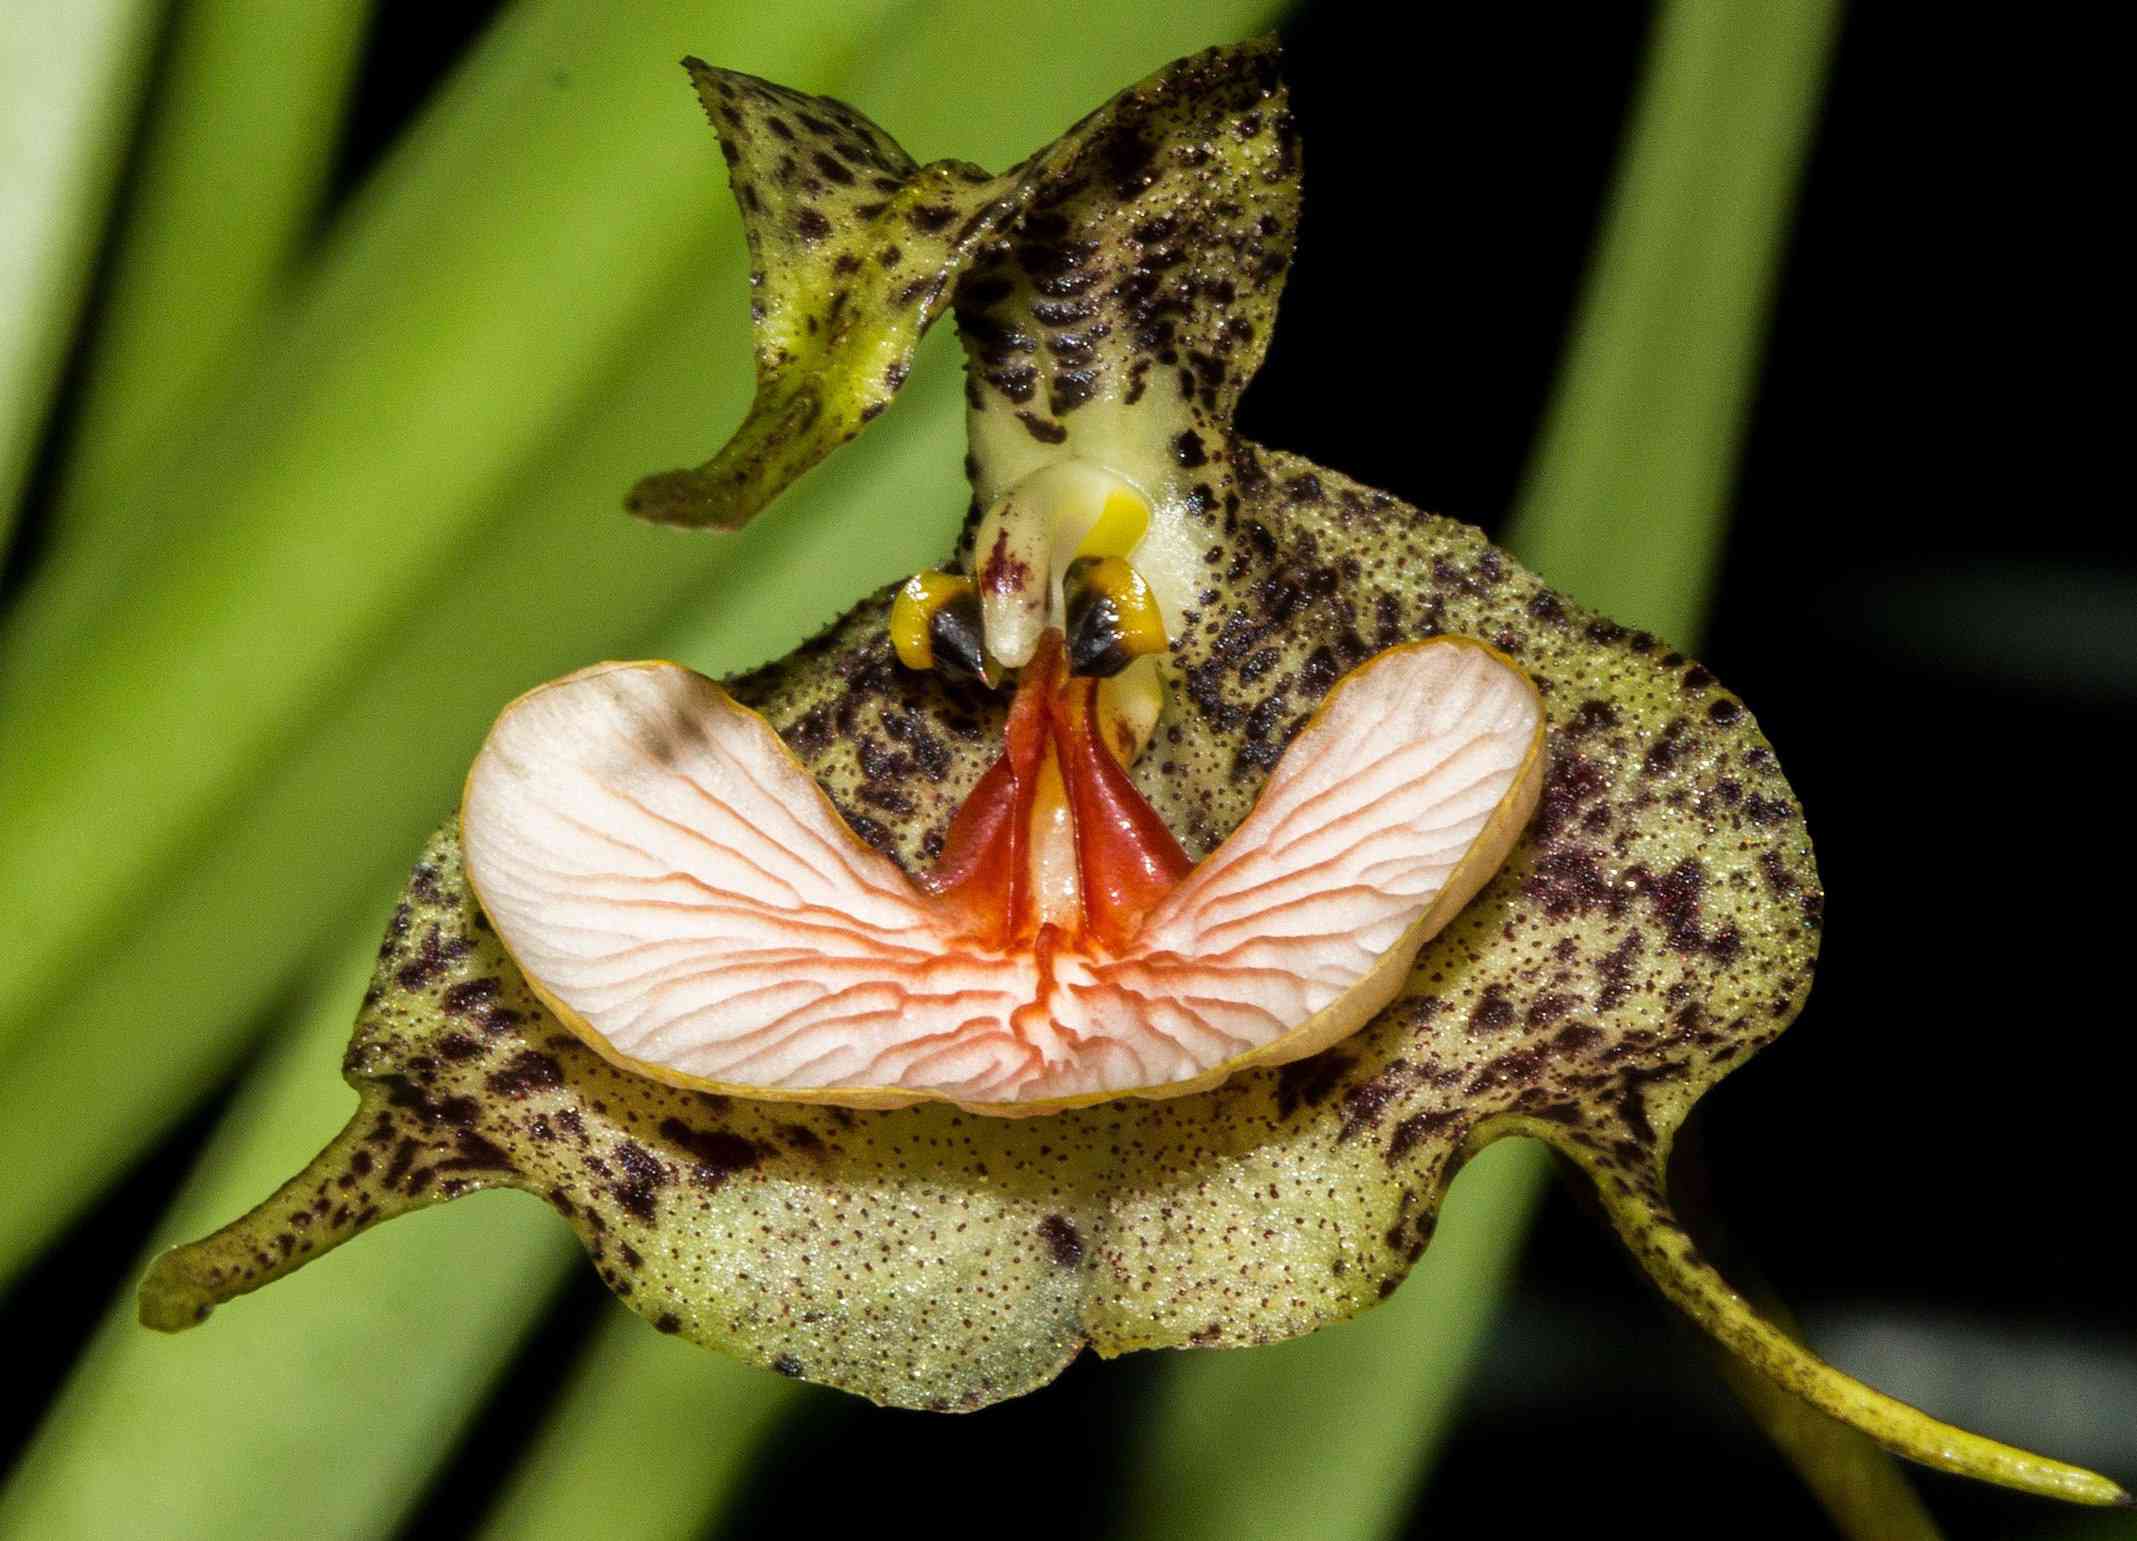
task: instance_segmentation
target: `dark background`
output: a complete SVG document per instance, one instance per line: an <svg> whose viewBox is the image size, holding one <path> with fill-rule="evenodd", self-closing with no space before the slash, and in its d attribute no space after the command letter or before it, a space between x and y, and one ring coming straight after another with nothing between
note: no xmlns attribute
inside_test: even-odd
<svg viewBox="0 0 2137 1541"><path fill-rule="evenodd" d="M2137 1344L2123 1259L2131 1104L2129 731L2137 714L2137 578L2124 489L2105 478L2117 385L2097 205L2127 198L2126 174L2091 176L2094 41L2032 16L2020 30L1959 31L1952 12L1860 5L1846 19L1782 271L1703 660L1753 707L1802 798L1830 894L1820 979L1799 1025L1710 1096L1702 1130L1718 1202L1813 1339L1872 1378L1963 1423L2137 1478ZM1429 508L1498 529L1514 499L1570 321L1652 18L1646 6L1437 8L1390 36L1382 8L1309 3L1284 26L1309 170L1303 243L1268 366L1246 400L1244 428ZM1415 1536L1629 1524L1659 1536L1829 1533L1796 1479L1752 1432L1689 1343L1570 1198L1549 1201L1489 1353L1412 1524ZM1084 1359L1048 1391L955 1423L825 1399L792 1421L720 1535L878 1527L885 1495L950 1456L968 1484L939 1516L954 1525L991 1516L1031 1538L1103 1533L1116 1510L1117 1472L1154 1364ZM133 1181L1 1304L20 1388L0 1416L0 1456L20 1446L170 1191ZM453 1534L478 1517L607 1298L586 1271L419 1509L424 1534ZM489 7L391 0L381 7L334 186L345 197L487 18ZM1413 303L1388 314L1390 356L1430 361L1399 395L1333 398L1364 260L1372 282L1396 267ZM2062 1533L2054 1506L1923 1472L1918 1482L1954 1539ZM141 1170L177 1174L213 1122L210 1104ZM35 515L5 568L11 589L37 561ZM1420 241L1390 223L1390 206L1421 211ZM63 402L46 467L68 431Z"/></svg>

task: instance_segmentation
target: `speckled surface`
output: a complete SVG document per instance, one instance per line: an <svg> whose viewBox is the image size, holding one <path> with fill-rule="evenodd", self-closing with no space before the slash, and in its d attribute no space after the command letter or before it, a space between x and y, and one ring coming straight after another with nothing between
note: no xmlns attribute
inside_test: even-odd
<svg viewBox="0 0 2137 1541"><path fill-rule="evenodd" d="M992 209L957 254L931 248L965 330L973 377L973 483L984 497L1054 451L1119 461L1201 532L1203 583L1165 665L1169 705L1134 777L1194 855L1206 854L1243 815L1289 735L1339 675L1385 645L1448 632L1486 639L1532 673L1550 711L1549 774L1539 815L1502 873L1423 954L1405 996L1357 1036L1318 1057L1171 1102L1125 1102L1018 1123L927 1107L875 1113L710 1098L626 1076L596 1057L538 1007L465 891L450 821L423 854L389 935L346 1062L362 1107L315 1164L250 1217L164 1259L143 1290L144 1319L179 1327L390 1215L498 1184L541 1193L578 1233L610 1286L655 1325L772 1368L908 1407L975 1408L1045 1383L1079 1350L1271 1342L1356 1313L1393 1289L1428 1242L1441 1193L1463 1157L1503 1131L1550 1137L1604 1180L1655 1189L1670 1134L1696 1096L1789 1022L1808 987L1822 895L1795 801L1748 711L1696 663L1553 592L1476 534L1229 431L1230 405L1260 355L1291 235L1297 164L1269 47L1197 55L1126 94L1007 180L965 180L949 231ZM733 683L737 697L767 715L865 838L914 869L934 855L951 813L996 752L1001 702L898 667L885 634L886 590L789 659ZM795 239L755 249L805 264L764 323L822 302L847 246L834 204L868 229L933 201L861 215L858 190L822 172L826 229L811 240L793 200L775 206ZM763 341L759 387L869 405L848 351ZM852 428L750 439L726 470L761 503ZM809 134L805 111L888 180L909 174L879 136L790 94L758 104ZM888 282L851 294L883 337L927 319ZM738 177L773 152L766 129L740 154Z"/></svg>

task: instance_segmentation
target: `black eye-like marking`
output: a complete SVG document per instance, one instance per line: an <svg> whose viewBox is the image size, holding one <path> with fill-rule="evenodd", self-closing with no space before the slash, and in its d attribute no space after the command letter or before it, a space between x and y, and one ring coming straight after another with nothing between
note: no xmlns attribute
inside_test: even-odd
<svg viewBox="0 0 2137 1541"><path fill-rule="evenodd" d="M893 605L889 632L900 660L909 668L941 672L949 680L977 680L991 689L1000 686L1004 672L1001 664L986 650L982 613L976 586L971 578L961 575L929 571L917 575L900 589Z"/></svg>
<svg viewBox="0 0 2137 1541"><path fill-rule="evenodd" d="M1123 557L1083 557L1072 562L1064 575L1065 618L1070 666L1073 674L1109 677L1119 673L1138 657L1165 651L1169 644L1159 607L1149 585Z"/></svg>
<svg viewBox="0 0 2137 1541"><path fill-rule="evenodd" d="M928 621L929 640L935 669L951 680L977 680L991 689L999 686L1004 673L999 663L986 653L981 609L976 591L968 586L935 609Z"/></svg>

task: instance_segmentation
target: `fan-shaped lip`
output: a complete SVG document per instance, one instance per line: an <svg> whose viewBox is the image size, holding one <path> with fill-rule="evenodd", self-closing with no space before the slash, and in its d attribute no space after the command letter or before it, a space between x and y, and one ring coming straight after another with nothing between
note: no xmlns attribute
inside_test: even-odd
<svg viewBox="0 0 2137 1541"><path fill-rule="evenodd" d="M1277 1038L1189 1077L1141 1087L1109 1089L1024 1101L971 1101L940 1090L873 1085L789 1087L718 1081L626 1053L568 1004L526 963L501 927L498 940L520 967L530 990L571 1032L614 1066L659 1083L719 1096L885 1110L927 1102L948 1102L976 1115L1022 1117L1063 1112L1129 1097L1162 1100L1211 1090L1241 1071L1295 1061L1321 1051L1355 1033L1397 997L1420 948L1450 922L1500 868L1533 814L1540 794L1547 722L1535 684L1511 657L1479 639L1448 635L1393 645L1363 661L1335 683L1296 735L1303 737L1326 718L1346 691L1363 685L1375 670L1400 657L1435 648L1470 648L1508 669L1518 680L1534 706L1534 724L1527 747L1504 794L1427 909L1356 983L1319 1011ZM615 672L676 670L695 675L687 666L663 659L603 661L534 687L505 706L491 734L524 705L558 689ZM830 818L859 849L870 850L763 716L726 696L727 707L756 721L803 778ZM467 880L486 913L493 911L476 862L468 861ZM485 759L479 755L463 784L462 827Z"/></svg>

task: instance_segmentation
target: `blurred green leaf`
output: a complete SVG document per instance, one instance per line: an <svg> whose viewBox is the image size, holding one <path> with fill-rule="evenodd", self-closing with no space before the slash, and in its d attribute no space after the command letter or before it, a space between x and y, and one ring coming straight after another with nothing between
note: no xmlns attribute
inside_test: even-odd
<svg viewBox="0 0 2137 1541"><path fill-rule="evenodd" d="M599 1334L571 1378L558 1408L526 1452L481 1533L501 1541L579 1540L609 1534L637 1541L688 1541L705 1533L709 1517L719 1514L765 1440L803 1395L832 1396L651 1331L635 1316L607 1302Z"/></svg>
<svg viewBox="0 0 2137 1541"><path fill-rule="evenodd" d="M1869 649L1913 672L1939 673L2013 690L2058 694L2087 708L2126 711L2137 702L2137 580L2096 563L2000 561L1990 568L1964 567L1926 552L1908 568L1865 575L1831 585L1806 598L1807 618L1852 645Z"/></svg>
<svg viewBox="0 0 2137 1541"><path fill-rule="evenodd" d="M1783 260L1793 196L1807 150L1841 6L1834 0L1743 6L1675 2L1660 9L1633 127L1566 367L1506 539L1510 548L1548 579L1619 619L1682 643L1700 632L1727 523L1728 496L1756 377L1774 279Z"/></svg>
<svg viewBox="0 0 2137 1541"><path fill-rule="evenodd" d="M0 12L0 554L6 551L22 491L93 268L92 258L143 90L147 48L162 9L154 0L73 0L65 6L12 5Z"/></svg>
<svg viewBox="0 0 2137 1541"><path fill-rule="evenodd" d="M198 396L227 375L226 361L240 340L274 323L275 303L299 256L343 124L342 106L371 11L365 0L263 9L238 0L195 0L176 11L126 216L118 229L98 347L71 436L72 452L45 552L46 562L101 564L100 545L137 516L125 479L178 420L198 411Z"/></svg>

